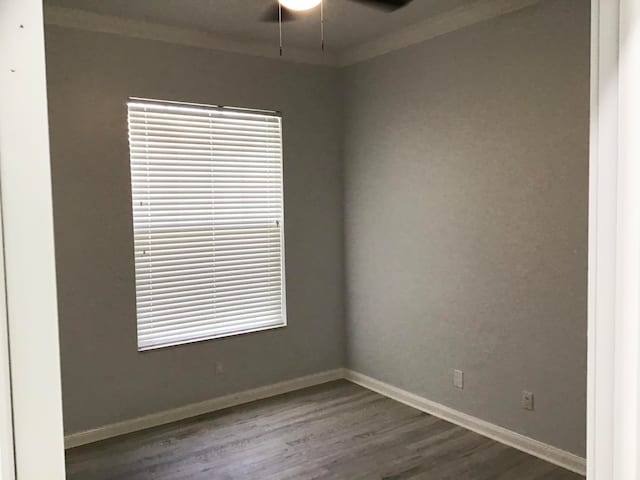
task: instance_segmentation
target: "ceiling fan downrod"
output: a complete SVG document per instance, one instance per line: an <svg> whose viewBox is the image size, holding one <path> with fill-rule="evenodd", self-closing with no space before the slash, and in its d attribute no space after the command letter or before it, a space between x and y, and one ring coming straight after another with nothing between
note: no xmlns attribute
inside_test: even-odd
<svg viewBox="0 0 640 480"><path fill-rule="evenodd" d="M279 1L278 3L278 7L279 25L279 47L280 57L282 57L283 53L282 31L282 5Z"/></svg>
<svg viewBox="0 0 640 480"><path fill-rule="evenodd" d="M320 5L321 26L321 49L324 53L325 48L324 29L324 0L321 0Z"/></svg>

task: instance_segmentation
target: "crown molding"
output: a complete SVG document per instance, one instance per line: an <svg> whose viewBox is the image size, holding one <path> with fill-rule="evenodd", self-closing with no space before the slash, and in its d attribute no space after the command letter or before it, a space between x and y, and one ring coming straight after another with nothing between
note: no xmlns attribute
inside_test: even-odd
<svg viewBox="0 0 640 480"><path fill-rule="evenodd" d="M50 25L118 35L142 39L160 41L173 44L221 51L267 58L281 61L329 66L337 66L337 57L333 52L286 47L281 58L277 44L267 42L253 41L192 29L160 24L114 16L100 14L83 10L54 6L45 6L45 24Z"/></svg>
<svg viewBox="0 0 640 480"><path fill-rule="evenodd" d="M107 33L174 44L254 56L289 62L303 63L333 67L342 67L365 61L454 31L489 19L525 8L540 2L542 0L478 0L475 2L449 11L368 42L338 52L313 50L294 47L287 47L282 58L276 46L266 42L254 41L192 29L148 22L90 12L84 10L53 6L47 6L45 10L45 23L49 25Z"/></svg>
<svg viewBox="0 0 640 480"><path fill-rule="evenodd" d="M489 19L528 7L540 2L542 0L478 0L473 3L459 7L376 39L345 50L338 56L338 65L346 66L361 62L422 42Z"/></svg>

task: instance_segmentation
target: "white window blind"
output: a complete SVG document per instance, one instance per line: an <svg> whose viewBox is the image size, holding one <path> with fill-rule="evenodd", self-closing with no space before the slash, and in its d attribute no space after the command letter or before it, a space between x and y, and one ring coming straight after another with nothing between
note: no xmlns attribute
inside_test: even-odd
<svg viewBox="0 0 640 480"><path fill-rule="evenodd" d="M278 327L286 325L284 263L281 117L275 113L139 99L129 99L128 110L135 257L138 347L142 350Z"/></svg>

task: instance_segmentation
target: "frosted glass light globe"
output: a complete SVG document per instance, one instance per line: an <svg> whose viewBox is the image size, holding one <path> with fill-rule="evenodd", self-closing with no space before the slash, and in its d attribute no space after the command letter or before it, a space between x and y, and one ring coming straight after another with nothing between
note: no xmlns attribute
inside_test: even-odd
<svg viewBox="0 0 640 480"><path fill-rule="evenodd" d="M280 4L284 7L291 10L298 11L302 11L312 9L320 4L321 0L279 0Z"/></svg>

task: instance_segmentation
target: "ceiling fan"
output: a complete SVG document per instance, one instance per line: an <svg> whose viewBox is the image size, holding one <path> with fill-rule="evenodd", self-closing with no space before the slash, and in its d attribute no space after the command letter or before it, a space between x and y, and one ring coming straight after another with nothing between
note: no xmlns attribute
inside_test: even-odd
<svg viewBox="0 0 640 480"><path fill-rule="evenodd" d="M298 18L301 12L310 10L318 6L322 7L322 0L272 0L270 5L265 11L262 20L268 22L286 22L294 20ZM347 0L349 1L359 3L388 12L392 12L409 4L413 0Z"/></svg>
<svg viewBox="0 0 640 480"><path fill-rule="evenodd" d="M321 43L322 50L324 51L324 0L270 0L271 4L264 13L262 20L266 22L278 22L280 31L280 57L283 53L282 36L282 23L296 20L301 12L307 11L319 6L320 7ZM347 0L389 12L397 10L409 4L413 0Z"/></svg>

